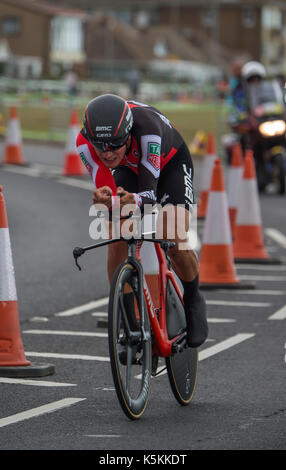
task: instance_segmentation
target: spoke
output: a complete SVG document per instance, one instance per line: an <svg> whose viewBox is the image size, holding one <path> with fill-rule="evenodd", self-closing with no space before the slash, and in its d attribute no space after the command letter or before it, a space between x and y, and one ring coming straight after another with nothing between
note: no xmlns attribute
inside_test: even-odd
<svg viewBox="0 0 286 470"><path fill-rule="evenodd" d="M120 309L123 315L122 314L123 320L123 325L124 329L126 332L127 336L131 335L130 334L130 328L126 311L124 304L123 298L123 294L121 294L120 297L119 301L120 303Z"/></svg>
<svg viewBox="0 0 286 470"><path fill-rule="evenodd" d="M126 388L130 396L131 389L130 391L130 388L131 378L132 360L132 346L127 345L127 357L126 376Z"/></svg>

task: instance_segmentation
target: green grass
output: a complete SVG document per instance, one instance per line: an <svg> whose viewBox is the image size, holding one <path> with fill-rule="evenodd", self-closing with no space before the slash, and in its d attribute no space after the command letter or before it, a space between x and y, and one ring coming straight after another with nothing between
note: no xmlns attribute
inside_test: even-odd
<svg viewBox="0 0 286 470"><path fill-rule="evenodd" d="M225 119L222 105L211 103L190 103L168 102L160 102L152 104L163 112L182 135L188 145L197 131L212 132L218 140L222 134L229 132L225 123ZM23 138L30 138L42 140L59 141L65 141L69 124L69 120L72 107L62 106L55 102L48 103L50 104L35 105L31 105L23 103L18 108ZM2 109L2 115L5 123L7 124L9 112L8 105ZM79 119L81 124L85 106L77 108Z"/></svg>

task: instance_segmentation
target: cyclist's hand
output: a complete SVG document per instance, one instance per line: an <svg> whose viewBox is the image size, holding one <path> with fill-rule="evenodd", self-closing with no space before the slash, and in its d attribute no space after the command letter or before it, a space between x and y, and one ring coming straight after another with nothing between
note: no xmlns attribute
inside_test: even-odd
<svg viewBox="0 0 286 470"><path fill-rule="evenodd" d="M121 207L128 204L136 204L135 198L133 194L128 192L121 187L118 187L117 190L117 196L119 196L120 200L120 207Z"/></svg>
<svg viewBox="0 0 286 470"><path fill-rule="evenodd" d="M112 204L112 192L111 188L107 186L104 186L94 191L93 196L93 203L96 204L103 204L107 206L107 208L110 208Z"/></svg>

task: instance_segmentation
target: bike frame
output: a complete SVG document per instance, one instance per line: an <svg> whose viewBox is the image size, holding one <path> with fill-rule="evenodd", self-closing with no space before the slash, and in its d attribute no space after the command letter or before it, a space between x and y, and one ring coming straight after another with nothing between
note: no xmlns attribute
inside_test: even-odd
<svg viewBox="0 0 286 470"><path fill-rule="evenodd" d="M137 270L139 274L140 291L144 297L146 302L149 319L154 334L155 340L153 346L153 351L157 356L168 357L174 352L173 348L176 344L183 346L183 340L185 337L185 333L178 335L170 340L168 337L166 318L166 292L168 280L172 283L183 305L183 299L181 291L174 275L168 267L165 256L160 244L164 240L148 239L140 240L119 238L110 240L93 245L84 248L78 247L74 249L73 253L77 267L82 270L77 261L77 258L89 250L120 241L125 241L128 245L128 257L126 261L134 266ZM157 258L159 265L159 290L160 296L159 309L155 309L142 266L140 255L140 249L144 241L154 243ZM139 299L139 307L143 309L143 298Z"/></svg>
<svg viewBox="0 0 286 470"><path fill-rule="evenodd" d="M155 337L155 341L153 345L153 352L157 355L163 357L169 357L172 353L172 347L175 342L177 342L181 335L176 336L170 340L168 337L166 319L166 290L168 281L171 281L183 305L183 300L181 291L173 273L172 273L168 267L163 251L158 242L154 242L155 250L159 265L159 299L160 297L159 309L155 309L153 302L144 273L139 252L140 250L136 249L136 258L140 261L136 266L139 270L143 279L143 290L144 296L147 306L148 314L150 323ZM129 262L134 264L134 254L128 257L128 262ZM144 240L148 242L153 240Z"/></svg>

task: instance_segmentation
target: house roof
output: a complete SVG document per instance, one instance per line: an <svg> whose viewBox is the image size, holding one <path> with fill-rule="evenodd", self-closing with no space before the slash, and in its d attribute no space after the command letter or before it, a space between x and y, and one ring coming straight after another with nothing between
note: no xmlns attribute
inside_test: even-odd
<svg viewBox="0 0 286 470"><path fill-rule="evenodd" d="M59 15L80 16L85 16L86 12L83 10L54 5L47 2L48 1L34 0L1 0L1 2L12 6L17 7L20 9L28 10L39 13L44 15L53 16Z"/></svg>
<svg viewBox="0 0 286 470"><path fill-rule="evenodd" d="M162 58L169 59L174 59L207 63L211 63L211 54L215 52L216 62L223 66L230 62L231 56L230 52L218 44L214 42L212 50L210 52L209 40L205 35L192 31L191 35L185 35L183 31L178 31L175 27L166 25L151 26L144 30L137 29L120 21L115 18L97 14L91 17L87 24L87 55L94 60L110 59L114 60L127 60L144 61L153 60L158 58L155 53L156 45L163 44L166 50L166 55Z"/></svg>

